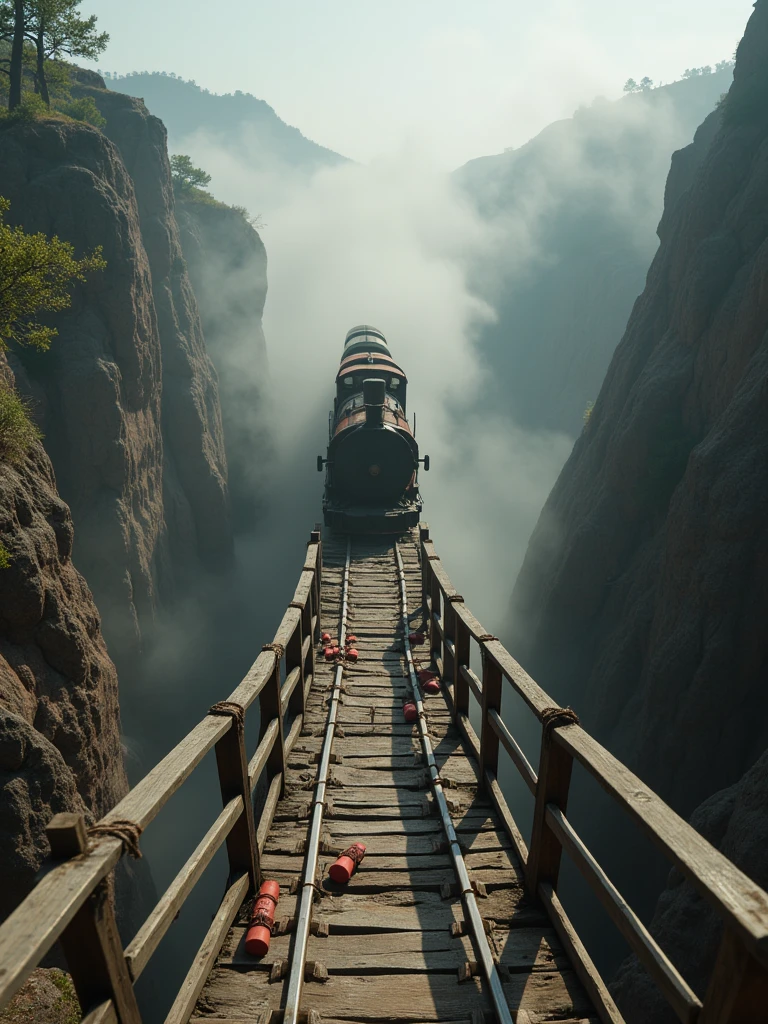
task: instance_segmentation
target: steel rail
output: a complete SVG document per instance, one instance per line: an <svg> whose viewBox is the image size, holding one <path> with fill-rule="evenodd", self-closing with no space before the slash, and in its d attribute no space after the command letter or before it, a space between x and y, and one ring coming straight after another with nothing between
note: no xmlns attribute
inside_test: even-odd
<svg viewBox="0 0 768 1024"><path fill-rule="evenodd" d="M308 940L310 930L315 889L315 880L321 841L321 833L324 815L329 766L336 726L343 673L343 660L336 665L332 694L313 800L311 828L299 900L299 911L296 919L295 938L289 976L283 1020L283 1024L298 1024ZM351 554L351 538L348 537L343 583L339 631L339 646L342 652L345 648L347 626L349 577Z"/></svg>
<svg viewBox="0 0 768 1024"><path fill-rule="evenodd" d="M399 547L395 543L395 551L401 598L401 622L405 655L411 687L418 714L418 727L422 750L430 775L430 780L448 843L455 873L458 880L466 914L471 927L474 946L491 994L497 1020L502 1024L514 1024L504 993L502 984L487 940L483 922L447 804L427 729L423 702L415 670L409 637L408 605L404 569Z"/></svg>

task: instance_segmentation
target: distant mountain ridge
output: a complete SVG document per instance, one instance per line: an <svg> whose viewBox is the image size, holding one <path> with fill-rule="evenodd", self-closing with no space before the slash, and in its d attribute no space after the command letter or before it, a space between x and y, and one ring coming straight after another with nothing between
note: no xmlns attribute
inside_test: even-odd
<svg viewBox="0 0 768 1024"><path fill-rule="evenodd" d="M299 130L283 121L269 104L248 93L216 94L202 88L195 83L165 74L145 72L121 77L109 77L105 79L108 89L143 99L148 109L165 123L172 148L182 138L203 132L219 144L236 151L246 149L250 159L261 150L270 160L310 172L326 166L336 166L348 159L308 139Z"/></svg>
<svg viewBox="0 0 768 1024"><path fill-rule="evenodd" d="M488 400L495 409L507 412L522 427L579 434L586 407L594 400L633 305L644 284L647 267L658 245L655 229L662 213L665 182L673 152L691 142L695 131L731 85L731 67L629 95L617 101L597 100L589 107L580 107L572 117L552 123L519 149L474 159L454 172L454 181L467 195L481 217L493 225L497 238L494 249L470 267L470 285L497 311L497 320L480 328L479 352L492 372Z"/></svg>

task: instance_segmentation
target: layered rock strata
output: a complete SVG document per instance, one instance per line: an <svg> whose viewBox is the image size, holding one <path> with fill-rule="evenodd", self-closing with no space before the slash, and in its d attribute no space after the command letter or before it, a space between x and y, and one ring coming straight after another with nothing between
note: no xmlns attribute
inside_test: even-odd
<svg viewBox="0 0 768 1024"><path fill-rule="evenodd" d="M34 877L48 848L44 830L53 814L62 811L79 811L95 821L127 792L120 739L117 675L102 637L98 612L86 583L72 563L73 527L70 511L58 495L50 461L40 445L36 445L19 466L0 464L0 542L8 553L9 567L0 569L0 863L4 882L0 887L0 917L1 921L32 887Z"/></svg>

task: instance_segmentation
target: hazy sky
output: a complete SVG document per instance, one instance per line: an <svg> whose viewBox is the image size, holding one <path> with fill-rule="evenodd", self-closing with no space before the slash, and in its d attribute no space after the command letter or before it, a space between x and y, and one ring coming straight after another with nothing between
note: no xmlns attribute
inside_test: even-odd
<svg viewBox="0 0 768 1024"><path fill-rule="evenodd" d="M550 121L569 114L596 95L617 96L628 76L671 81L687 67L711 64L731 56L752 10L752 0L562 0L368 0L239 0L211 5L177 0L84 0L83 12L96 13L113 40L97 65L111 71L170 70L218 93L242 89L268 101L282 118L316 141L362 161L416 146L431 154L439 167L454 167L475 156L520 144Z"/></svg>

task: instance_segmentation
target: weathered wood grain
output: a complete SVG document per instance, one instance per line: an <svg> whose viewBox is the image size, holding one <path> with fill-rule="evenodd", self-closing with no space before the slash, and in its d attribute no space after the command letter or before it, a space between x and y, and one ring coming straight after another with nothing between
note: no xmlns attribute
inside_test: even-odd
<svg viewBox="0 0 768 1024"><path fill-rule="evenodd" d="M476 956L469 936L455 937L448 931L421 932L374 932L364 937L354 934L334 934L329 938L309 937L308 960L321 960L331 973L355 973L366 971L379 973L454 972L465 962L474 960ZM559 945L553 929L524 929L494 932L494 944L499 951L499 963L514 971L537 970L567 969L569 965L562 953L557 957L552 948ZM276 961L287 957L290 952L291 935L273 937L267 956L259 959L247 954L243 945L247 927L237 925L231 932L219 964L246 969L266 969Z"/></svg>
<svg viewBox="0 0 768 1024"><path fill-rule="evenodd" d="M332 1015L342 1020L386 1024L413 1020L413 1010L417 1009L419 1020L426 1021L466 1018L474 1011L491 1009L480 980L474 978L460 985L454 976L430 973L411 976L406 984L394 984L388 975L331 975L326 984L309 984L305 994L306 1002L321 1013L321 1017ZM533 971L512 976L504 986L505 995L513 1009L531 1009L538 1013L547 1012L565 1017L567 1013L588 1015L590 1008L571 972ZM242 1016L244 1001L253 1015L279 1005L282 984L270 985L266 971L239 973L237 987L232 983L232 970L217 967L210 979L206 994L209 1003L214 1003L219 1017Z"/></svg>

